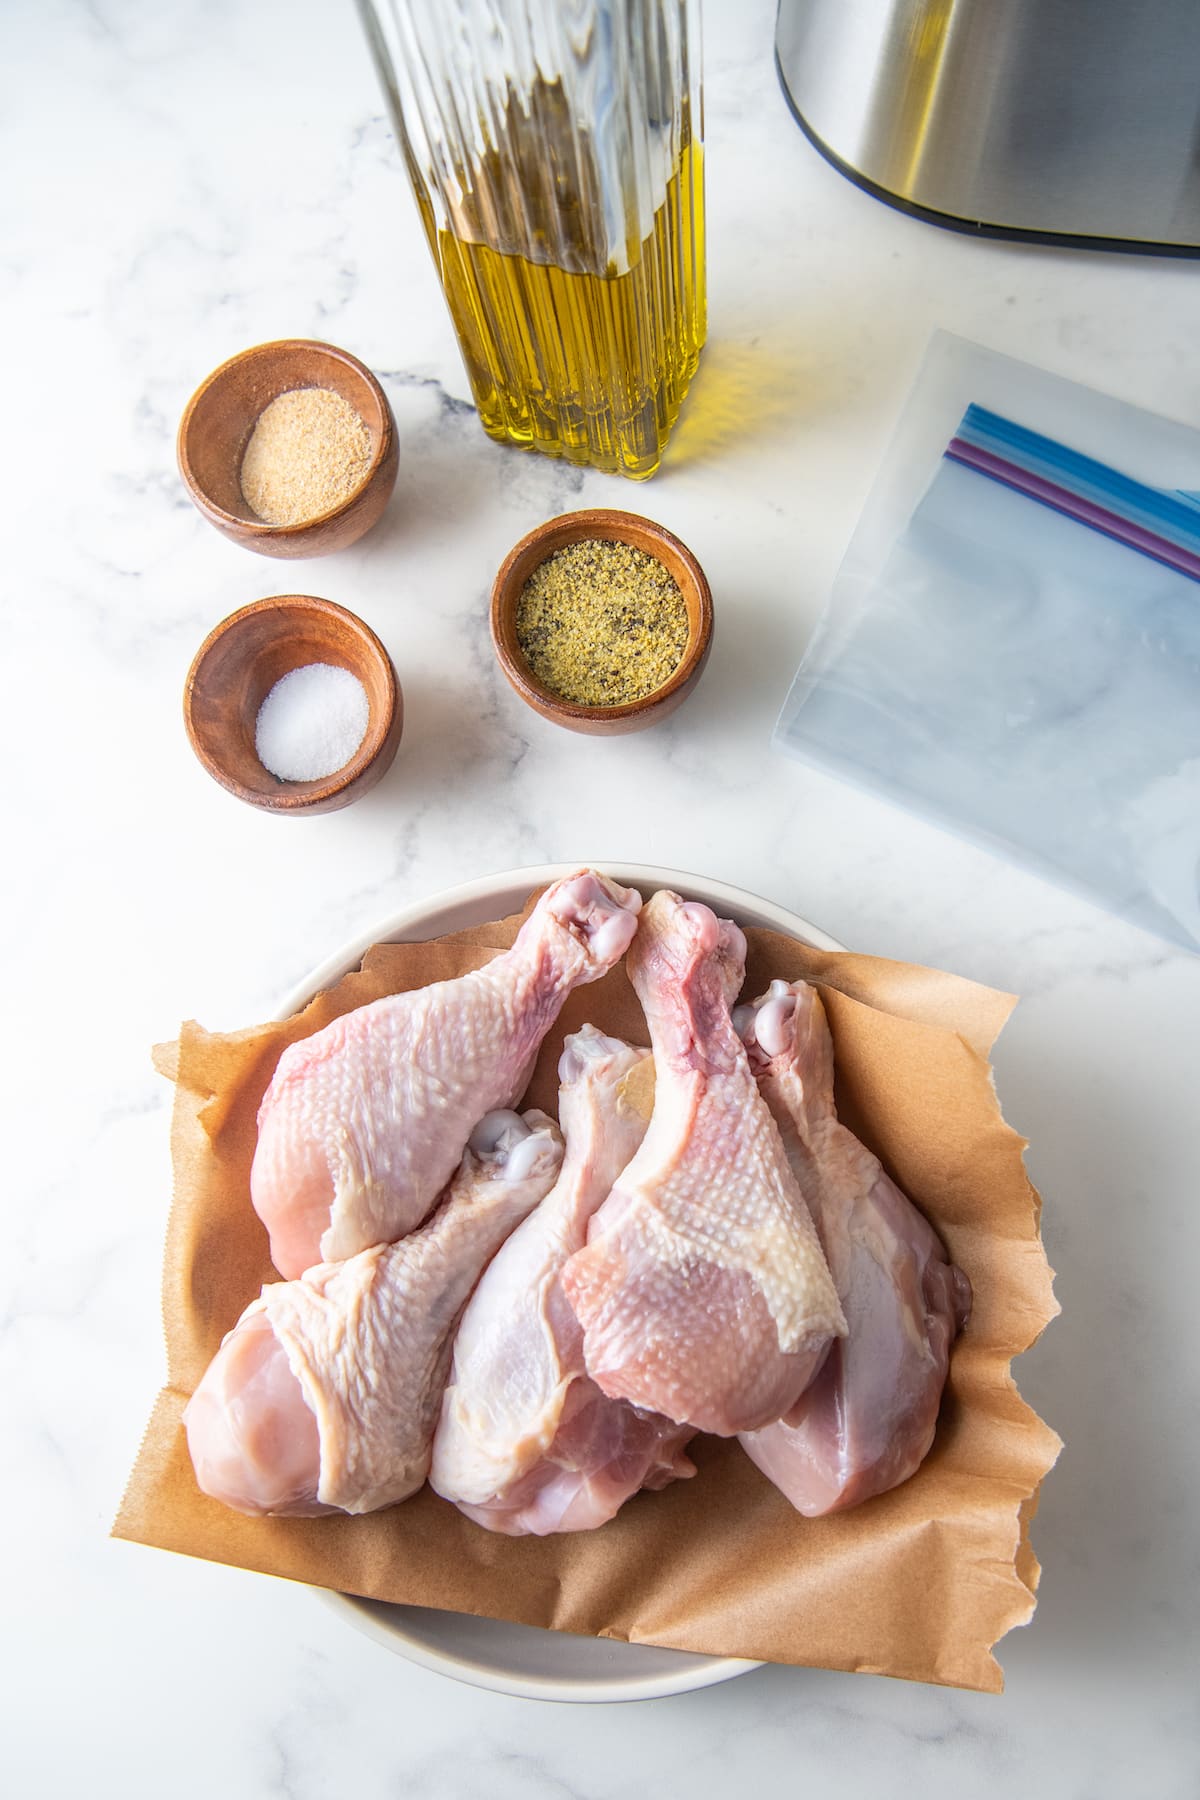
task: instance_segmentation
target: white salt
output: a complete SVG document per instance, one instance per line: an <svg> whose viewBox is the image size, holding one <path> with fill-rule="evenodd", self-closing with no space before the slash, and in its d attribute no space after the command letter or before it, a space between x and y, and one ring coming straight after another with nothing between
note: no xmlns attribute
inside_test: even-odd
<svg viewBox="0 0 1200 1800"><path fill-rule="evenodd" d="M358 750L368 727L369 707L364 685L348 669L316 662L291 671L275 684L261 704L256 723L255 748L262 766L282 781L307 781L322 778L342 768Z"/></svg>

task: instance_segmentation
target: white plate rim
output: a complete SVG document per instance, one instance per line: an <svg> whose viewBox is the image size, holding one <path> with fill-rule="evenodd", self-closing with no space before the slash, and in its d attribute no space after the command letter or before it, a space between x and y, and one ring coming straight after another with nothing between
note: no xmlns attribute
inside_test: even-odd
<svg viewBox="0 0 1200 1800"><path fill-rule="evenodd" d="M286 994L274 1018L286 1020L356 967L373 944L421 940L435 915L479 908L477 923L486 923L503 895L520 890L526 895L585 866L646 894L665 887L701 901L741 923L776 930L824 950L841 951L845 946L802 916L737 886L679 870L649 864L599 861L585 865L567 862L507 869L443 890L388 915L329 956ZM763 1666L760 1662L736 1658L689 1655L677 1670L626 1678L591 1678L568 1682L553 1677L507 1674L469 1657L435 1650L378 1619L367 1600L332 1590L313 1588L314 1595L358 1631L416 1665L467 1684L515 1697L570 1703L611 1703L668 1697L724 1682Z"/></svg>

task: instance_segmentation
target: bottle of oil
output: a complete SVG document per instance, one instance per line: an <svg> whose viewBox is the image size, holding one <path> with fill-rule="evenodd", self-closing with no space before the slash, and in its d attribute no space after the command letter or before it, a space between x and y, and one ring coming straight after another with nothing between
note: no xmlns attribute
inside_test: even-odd
<svg viewBox="0 0 1200 1800"><path fill-rule="evenodd" d="M703 161L698 0L358 0L484 428L492 438L641 480L655 471L697 365L705 333Z"/></svg>

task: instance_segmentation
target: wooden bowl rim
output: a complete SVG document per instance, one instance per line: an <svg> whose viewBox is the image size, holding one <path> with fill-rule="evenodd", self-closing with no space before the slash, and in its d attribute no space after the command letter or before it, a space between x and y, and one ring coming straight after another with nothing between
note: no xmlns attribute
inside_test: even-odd
<svg viewBox="0 0 1200 1800"><path fill-rule="evenodd" d="M176 449L178 469L194 505L213 523L248 538L298 539L342 516L354 505L374 482L392 450L395 433L394 417L385 391L374 373L351 353L322 340L286 338L251 346L226 359L199 384L186 404L177 433ZM268 362L281 352L312 351L338 362L363 382L378 404L383 424L366 473L351 495L319 515L287 526L229 512L212 499L195 477L190 459L189 438L193 417L199 404L217 383L233 369L257 358ZM294 389L280 388L275 398Z"/></svg>
<svg viewBox="0 0 1200 1800"><path fill-rule="evenodd" d="M387 749L393 737L401 701L400 683L389 652L373 629L356 614L340 604L318 596L299 594L268 596L238 608L210 630L193 657L185 680L183 704L184 723L192 750L209 775L235 797L262 810L286 813L303 812L333 798L355 784ZM287 608L337 618L363 646L366 656L378 666L384 686L384 702L378 727L369 711L367 730L355 755L332 775L288 784L277 791L250 787L235 778L211 752L198 733L193 716L193 693L204 662L218 644L249 617L265 612L280 612ZM392 755L398 747L398 737L392 745Z"/></svg>
<svg viewBox="0 0 1200 1800"><path fill-rule="evenodd" d="M710 587L703 568L689 547L666 527L648 517L623 510L597 508L561 514L532 529L513 546L498 569L491 591L490 626L494 649L505 675L522 698L539 710L549 710L564 720L601 723L631 719L658 709L691 680L707 655L713 631L713 607ZM519 596L512 571L529 550L542 542L545 553L531 565L528 575L560 547L592 537L629 543L638 548L629 528L650 537L667 553L659 558L678 581L677 567L683 566L695 588L700 606L698 629L689 632L688 645L679 664L665 682L643 698L610 706L584 705L566 699L540 684L524 660L511 655L502 637L502 621Z"/></svg>

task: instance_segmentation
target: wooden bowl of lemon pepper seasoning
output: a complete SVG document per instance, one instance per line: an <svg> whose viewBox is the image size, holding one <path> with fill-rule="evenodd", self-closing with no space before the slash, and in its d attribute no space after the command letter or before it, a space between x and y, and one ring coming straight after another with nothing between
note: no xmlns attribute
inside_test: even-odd
<svg viewBox="0 0 1200 1800"><path fill-rule="evenodd" d="M398 457L394 418L384 391L372 373L348 352L318 341L288 339L258 345L235 356L209 375L190 399L182 417L177 444L178 465L188 494L202 515L234 542L261 554L284 558L317 556L345 548L364 535L381 517L395 485Z"/></svg>
<svg viewBox="0 0 1200 1800"><path fill-rule="evenodd" d="M591 735L613 735L645 729L676 711L698 683L712 643L713 611L709 584L695 556L678 538L654 521L621 510L593 509L562 515L539 526L514 547L497 572L491 595L491 634L498 661L513 689L542 717L565 728Z"/></svg>

